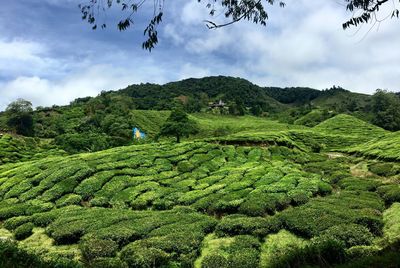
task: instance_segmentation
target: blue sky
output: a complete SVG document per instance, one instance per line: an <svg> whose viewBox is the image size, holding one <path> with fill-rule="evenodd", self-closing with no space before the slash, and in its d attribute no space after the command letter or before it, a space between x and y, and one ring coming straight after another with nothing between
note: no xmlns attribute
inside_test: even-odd
<svg viewBox="0 0 400 268"><path fill-rule="evenodd" d="M77 97L94 96L103 90L116 90L131 84L150 82L161 83L192 77L200 77L212 75L227 75L245 78L261 86L306 86L323 89L336 85L358 92L372 93L378 88L400 91L400 48L399 21L387 19L371 30L371 25L366 25L358 30L343 31L340 24L352 15L346 12L341 0L312 1L308 0L287 0L286 8L268 7L269 19L266 27L244 22L216 30L208 30L203 23L203 19L209 19L205 4L192 0L166 0L164 20L159 30L160 44L150 53L141 49L143 29L152 9L152 0L148 1L136 18L136 26L125 32L118 32L114 18L120 14L112 10L107 17L107 30L92 31L89 25L82 21L78 5L82 0L20 0L4 2L0 11L0 110L4 110L8 103L20 97L30 100L36 106L41 105L66 104ZM390 13L382 10L379 20ZM224 20L221 16L215 20Z"/></svg>

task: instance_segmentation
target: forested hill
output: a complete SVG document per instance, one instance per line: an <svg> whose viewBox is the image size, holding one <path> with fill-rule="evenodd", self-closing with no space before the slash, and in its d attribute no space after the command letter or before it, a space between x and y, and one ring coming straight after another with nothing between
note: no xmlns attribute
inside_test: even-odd
<svg viewBox="0 0 400 268"><path fill-rule="evenodd" d="M164 85L148 84L132 85L118 92L134 98L138 109L167 109L172 105L171 100L177 100L177 98L184 103L189 111L200 111L201 108L207 108L210 101L217 101L220 99L225 102L242 103L247 107L251 107L260 106L263 111L273 113L280 112L288 108L287 104L298 106L316 102L323 108L338 108L346 111L346 106L363 106L353 108L353 109L365 107L366 102L370 99L369 95L353 93L340 87L332 87L331 89L321 90L305 87L290 87L286 88L274 87L261 87L241 78L228 77L224 76L213 76L202 78L191 78L180 81L168 83ZM326 99L331 99L332 101L327 101L329 105L325 105Z"/></svg>
<svg viewBox="0 0 400 268"><path fill-rule="evenodd" d="M64 106L38 107L33 111L31 107L25 107L18 116L18 111L9 110L0 114L0 131L17 133L26 136L55 139L57 145L69 152L84 151L95 151L132 143L132 127L139 127L152 137L157 133L169 114L169 110L180 106L193 116L199 116L196 120L203 122L200 114L219 116L218 120L227 120L225 116L240 116L249 115L271 119L286 123L312 127L340 113L349 114L391 131L400 130L400 98L394 94L380 91L372 96L363 94L354 93L339 87L319 91L315 89L302 87L283 88L273 87L261 87L241 78L216 76L197 79L193 78L161 85L149 84L132 85L117 91L104 91L96 97L79 98ZM230 130L205 127L202 137L214 131L226 134L232 134ZM31 105L27 100L15 105L17 110L25 105Z"/></svg>
<svg viewBox="0 0 400 268"><path fill-rule="evenodd" d="M193 78L187 79L181 81L168 83L164 85L148 84L132 85L117 92L130 96L135 99L135 103L138 109L168 109L177 102L182 102L190 112L195 112L199 111L203 108L207 108L210 102L221 100L232 105L232 103L249 107L260 106L263 111L277 112L283 110L284 105L269 95L265 89L241 78L237 78L221 76L214 76L197 79Z"/></svg>

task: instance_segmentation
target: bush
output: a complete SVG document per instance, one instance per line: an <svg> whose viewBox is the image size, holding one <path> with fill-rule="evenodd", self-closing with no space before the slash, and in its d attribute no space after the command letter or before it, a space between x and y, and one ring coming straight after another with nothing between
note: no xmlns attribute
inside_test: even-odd
<svg viewBox="0 0 400 268"><path fill-rule="evenodd" d="M376 163L368 165L369 170L374 173L380 176L384 176L386 177L396 175L396 172L394 168L393 169L394 165L391 163Z"/></svg>
<svg viewBox="0 0 400 268"><path fill-rule="evenodd" d="M178 171L183 173L192 171L195 167L191 162L185 160L180 162L179 162L177 166Z"/></svg>
<svg viewBox="0 0 400 268"><path fill-rule="evenodd" d="M84 262L91 264L95 259L99 258L108 257L113 257L117 254L118 247L117 243L111 240L97 239L99 238L91 237L87 237L81 241L79 247L81 251Z"/></svg>
<svg viewBox="0 0 400 268"><path fill-rule="evenodd" d="M259 251L254 249L244 249L246 250L242 250L235 252L232 255L229 263L230 267L241 268L249 268L258 267L259 263Z"/></svg>
<svg viewBox="0 0 400 268"><path fill-rule="evenodd" d="M29 222L31 220L29 216L18 216L20 217L15 217L7 219L3 224L4 228L11 231L16 229L18 227L25 223Z"/></svg>
<svg viewBox="0 0 400 268"><path fill-rule="evenodd" d="M22 225L15 229L14 233L15 239L20 240L22 240L30 236L32 233L33 228L35 227L33 223L29 222Z"/></svg>
<svg viewBox="0 0 400 268"><path fill-rule="evenodd" d="M333 239L340 241L344 243L346 248L349 248L354 246L365 245L370 245L374 237L366 227L360 225L354 224L343 224L335 226L329 228L323 232L322 232L321 236Z"/></svg>
<svg viewBox="0 0 400 268"><path fill-rule="evenodd" d="M213 254L206 255L203 259L201 263L201 267L204 268L227 268L232 267L229 262L227 258L221 254L217 253L211 253Z"/></svg>
<svg viewBox="0 0 400 268"><path fill-rule="evenodd" d="M96 258L92 263L92 267L101 268L128 268L128 265L124 262L117 258Z"/></svg>
<svg viewBox="0 0 400 268"><path fill-rule="evenodd" d="M392 184L388 185L385 185L377 188L377 191L380 195L385 201L385 203L389 205L395 202L400 202L400 186L396 184Z"/></svg>
<svg viewBox="0 0 400 268"><path fill-rule="evenodd" d="M121 252L121 259L127 263L129 267L148 268L159 267L165 265L167 265L170 257L170 255L164 251L160 249L154 248L150 248L142 247L134 243L132 243L124 248Z"/></svg>
<svg viewBox="0 0 400 268"><path fill-rule="evenodd" d="M249 217L238 215L225 216L216 226L215 233L219 236L231 236L248 234L252 234L257 236L262 237L270 233L276 232L281 229L281 224L280 220L276 217L268 217L264 218L260 217Z"/></svg>

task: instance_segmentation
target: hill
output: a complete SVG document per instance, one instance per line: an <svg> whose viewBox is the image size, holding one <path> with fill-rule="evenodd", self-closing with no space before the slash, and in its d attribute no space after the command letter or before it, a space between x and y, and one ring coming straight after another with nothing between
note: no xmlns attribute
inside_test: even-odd
<svg viewBox="0 0 400 268"><path fill-rule="evenodd" d="M326 133L344 135L352 136L356 136L364 140L369 140L372 138L381 137L388 132L383 129L373 125L349 115L344 114L340 114L332 118L328 119L314 127L315 130Z"/></svg>
<svg viewBox="0 0 400 268"><path fill-rule="evenodd" d="M244 263L256 267L261 263L274 266L299 262L310 265L321 265L314 256L335 256L328 261L335 263L345 251L349 254L363 245L370 255L386 248L386 244L373 245L374 239L397 236L392 220L383 225L384 215L391 217L398 212L396 207L385 215L385 205L379 191L399 186L371 178L352 177L349 169L354 160L343 158L333 159L281 143L259 146L223 145L206 142L186 142L181 144L159 143L120 147L99 152L53 157L16 164L0 165L0 234L18 240L20 246L44 261L80 266L114 266L118 267L184 266L220 267L221 260L235 267ZM293 255L286 253L291 244L274 247L275 240L302 242ZM330 244L331 239L340 239L340 244ZM12 250L13 246L1 242L3 247ZM307 258L295 259L304 255L303 250L307 250ZM391 198L387 205L400 200ZM26 255L12 255L13 259ZM322 247L327 248L327 252L321 252Z"/></svg>

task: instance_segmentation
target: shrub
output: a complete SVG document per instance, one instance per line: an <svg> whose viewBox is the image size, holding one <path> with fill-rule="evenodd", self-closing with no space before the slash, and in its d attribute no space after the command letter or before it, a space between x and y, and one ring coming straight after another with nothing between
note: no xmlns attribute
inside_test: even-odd
<svg viewBox="0 0 400 268"><path fill-rule="evenodd" d="M395 166L391 163L376 163L368 165L369 170L374 173L380 176L384 176L386 177L395 175L396 173L395 169L393 169L393 166Z"/></svg>
<svg viewBox="0 0 400 268"><path fill-rule="evenodd" d="M59 207L61 207L71 205L78 205L82 199L81 196L74 194L67 194L69 195L65 195L56 201L56 205Z"/></svg>
<svg viewBox="0 0 400 268"><path fill-rule="evenodd" d="M91 267L102 268L128 268L128 265L124 262L122 261L118 258L106 258L100 257L102 258L97 258L92 262Z"/></svg>
<svg viewBox="0 0 400 268"><path fill-rule="evenodd" d="M11 231L11 230L15 230L15 229L23 224L24 224L30 221L31 220L29 216L18 216L20 217L15 217L7 219L3 224L4 228Z"/></svg>
<svg viewBox="0 0 400 268"><path fill-rule="evenodd" d="M227 268L232 267L229 262L227 258L221 254L217 253L211 253L213 254L206 255L203 259L201 263L201 267L204 268Z"/></svg>
<svg viewBox="0 0 400 268"><path fill-rule="evenodd" d="M294 205L299 205L307 203L309 199L309 196L312 195L311 193L304 190L296 190L296 189L288 192L288 196L291 200L291 203Z"/></svg>
<svg viewBox="0 0 400 268"><path fill-rule="evenodd" d="M360 215L357 215L354 222L360 225L362 225L369 229L372 234L379 236L382 234L383 222L381 215L375 215L373 211L365 213L361 213Z"/></svg>
<svg viewBox="0 0 400 268"><path fill-rule="evenodd" d="M79 247L81 251L83 260L87 263L92 263L95 259L99 258L108 257L113 257L115 256L118 249L118 247L117 243L111 240L97 239L99 238L91 237L87 237L81 241Z"/></svg>
<svg viewBox="0 0 400 268"><path fill-rule="evenodd" d="M121 252L121 259L128 264L129 267L135 267L146 268L159 267L165 265L167 265L170 258L170 255L164 251L160 249L154 248L150 248L142 247L134 243L132 243L125 247Z"/></svg>
<svg viewBox="0 0 400 268"><path fill-rule="evenodd" d="M380 195L385 201L385 203L389 205L395 202L400 202L400 186L396 184L392 184L388 185L385 185L377 188L377 191Z"/></svg>
<svg viewBox="0 0 400 268"><path fill-rule="evenodd" d="M262 237L270 233L276 232L281 228L281 224L280 220L276 217L268 217L264 218L260 217L248 217L240 215L232 215L225 217L220 221L216 227L215 232L218 236L231 236L248 234L252 234L257 236Z"/></svg>
<svg viewBox="0 0 400 268"><path fill-rule="evenodd" d="M32 234L32 231L34 227L34 224L30 222L29 222L22 225L15 229L14 233L15 239L20 240L22 240L28 237Z"/></svg>
<svg viewBox="0 0 400 268"><path fill-rule="evenodd" d="M340 224L342 225L333 226L324 231L321 235L328 238L335 239L344 243L346 248L349 248L354 246L365 245L370 245L374 237L366 227L360 225L354 224Z"/></svg>
<svg viewBox="0 0 400 268"><path fill-rule="evenodd" d="M230 259L230 267L241 268L249 268L258 267L259 261L259 251L255 249L245 249L233 253Z"/></svg>
<svg viewBox="0 0 400 268"><path fill-rule="evenodd" d="M179 162L177 166L178 171L183 173L192 171L195 167L191 162L185 160L180 162Z"/></svg>

